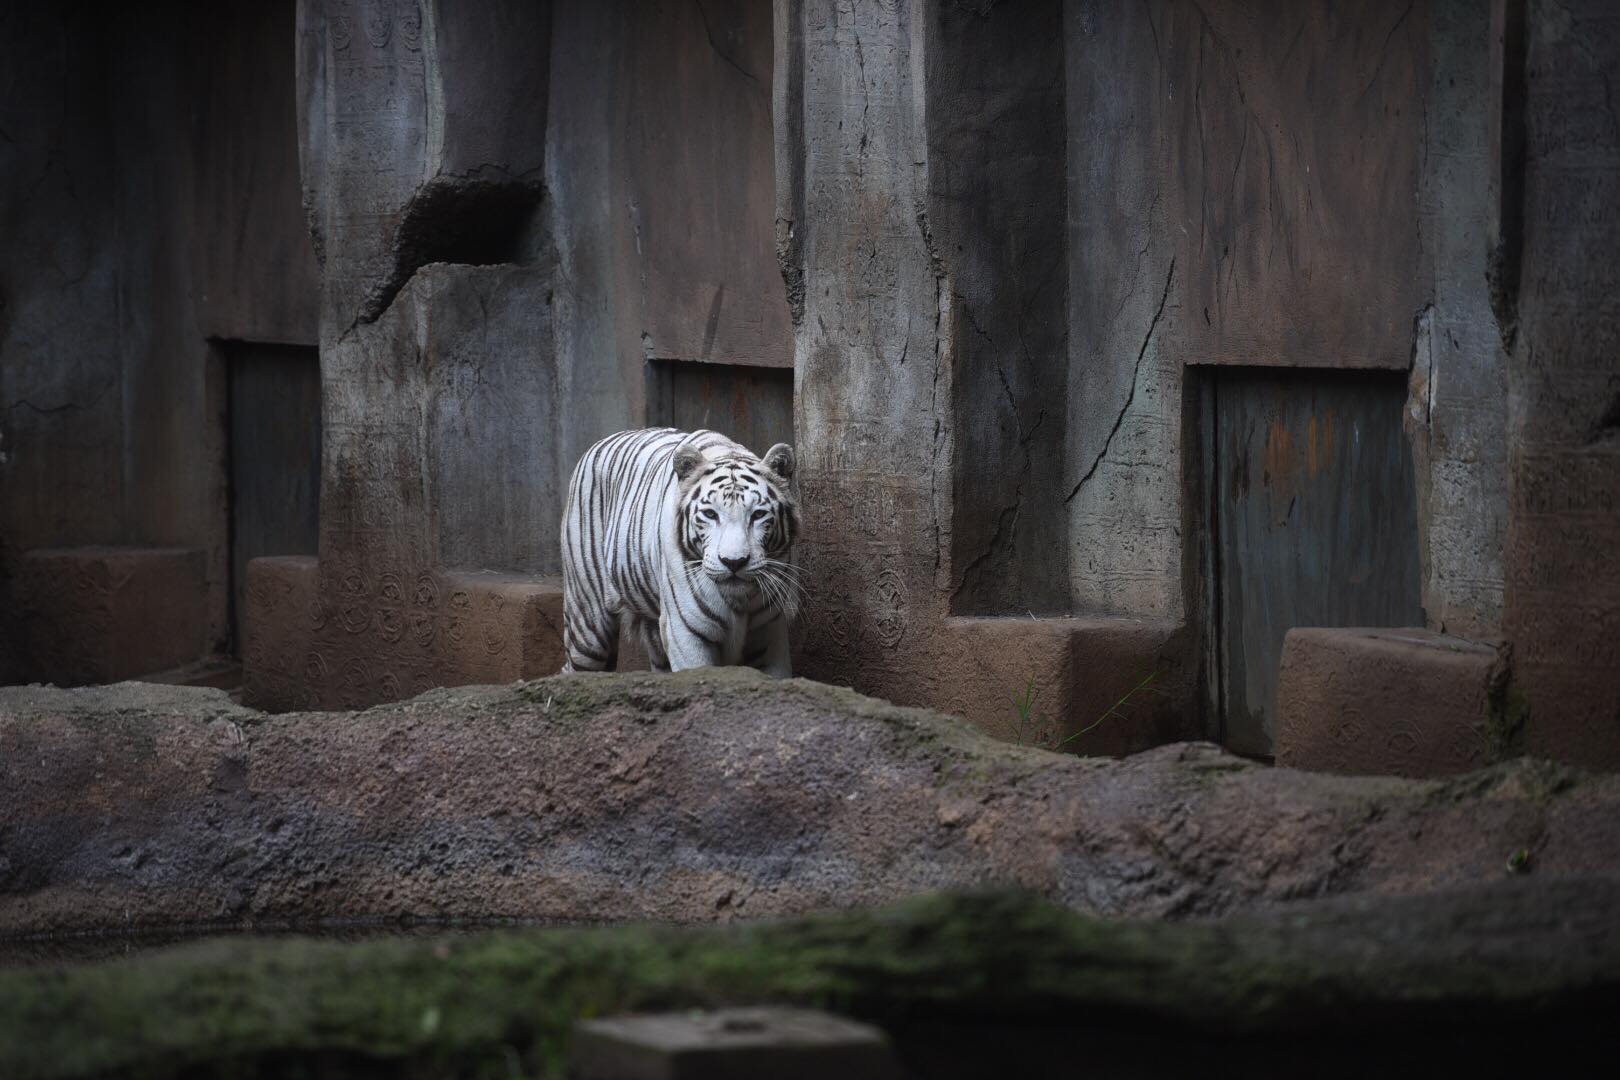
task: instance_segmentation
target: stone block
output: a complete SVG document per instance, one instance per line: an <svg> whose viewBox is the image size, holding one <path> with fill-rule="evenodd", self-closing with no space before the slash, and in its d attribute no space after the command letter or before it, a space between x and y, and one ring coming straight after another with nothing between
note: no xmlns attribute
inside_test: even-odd
<svg viewBox="0 0 1620 1080"><path fill-rule="evenodd" d="M242 697L245 704L271 711L317 706L316 687L325 681L309 647L317 616L318 560L312 556L275 556L249 560L246 572L245 609L242 613Z"/></svg>
<svg viewBox="0 0 1620 1080"><path fill-rule="evenodd" d="M68 685L112 682L180 666L201 657L207 645L207 604L204 556L200 550L185 548L83 547L29 550L20 561L18 587L19 618L24 654L24 672L28 678Z"/></svg>
<svg viewBox="0 0 1620 1080"><path fill-rule="evenodd" d="M814 1080L835 1075L844 1080L885 1080L905 1075L885 1034L875 1027L818 1011L777 1006L728 1008L714 1011L629 1016L580 1021L571 1044L573 1068L570 1074L585 1080L666 1080L771 1077L781 1080Z"/></svg>
<svg viewBox="0 0 1620 1080"><path fill-rule="evenodd" d="M955 617L945 620L934 639L938 657L928 662L939 682L927 699L932 706L960 715L999 738L1079 753L1117 756L1203 735L1193 724L1196 715L1192 672L1178 625L1169 621L1120 617L1050 618ZM1020 704L1031 694L1026 711Z"/></svg>
<svg viewBox="0 0 1620 1080"><path fill-rule="evenodd" d="M562 583L517 573L447 572L441 577L447 598L438 661L443 684L502 683L554 674L561 670L565 659L562 641Z"/></svg>
<svg viewBox="0 0 1620 1080"><path fill-rule="evenodd" d="M1419 778L1454 774L1481 767L1493 759L1507 736L1492 719L1493 694L1502 689L1506 670L1496 646L1421 629L1294 628L1286 636L1279 672L1276 761L1289 767L1347 774L1388 774Z"/></svg>
<svg viewBox="0 0 1620 1080"><path fill-rule="evenodd" d="M319 593L319 563L311 556L257 558L248 564L247 609L244 614L243 703L265 710L355 708L408 697L438 686L507 682L553 674L563 667L561 583L524 574L466 571L423 574L407 584L385 574L359 601L334 607Z"/></svg>

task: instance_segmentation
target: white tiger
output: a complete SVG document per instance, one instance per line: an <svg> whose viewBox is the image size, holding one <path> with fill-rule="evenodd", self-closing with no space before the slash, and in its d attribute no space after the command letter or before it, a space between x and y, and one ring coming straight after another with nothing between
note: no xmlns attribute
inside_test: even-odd
<svg viewBox="0 0 1620 1080"><path fill-rule="evenodd" d="M792 675L787 632L801 592L797 570L788 562L799 519L790 488L795 460L791 446L776 443L762 459L718 432L655 428L621 432L601 440L585 452L572 475L561 533L564 589L566 672L615 669L622 617L646 649L654 670L745 664L782 678Z"/></svg>

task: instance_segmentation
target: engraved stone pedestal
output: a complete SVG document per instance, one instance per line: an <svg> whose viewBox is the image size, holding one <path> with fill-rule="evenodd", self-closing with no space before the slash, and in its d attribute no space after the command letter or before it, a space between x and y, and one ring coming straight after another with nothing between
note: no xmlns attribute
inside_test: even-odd
<svg viewBox="0 0 1620 1080"><path fill-rule="evenodd" d="M195 660L206 650L207 622L204 559L201 550L180 548L84 547L30 550L20 562L19 592L22 645L32 677L65 686L112 682L170 668Z"/></svg>
<svg viewBox="0 0 1620 1080"><path fill-rule="evenodd" d="M354 596L327 597L319 592L319 561L310 557L269 557L248 563L247 609L244 614L243 703L272 711L307 708L352 708L409 697L438 686L509 682L557 673L563 665L561 586L553 580L518 574L460 571L423 573L408 581L382 574L370 589L356 589Z"/></svg>
<svg viewBox="0 0 1620 1080"><path fill-rule="evenodd" d="M1502 690L1505 670L1494 646L1420 629L1297 628L1287 632L1278 683L1277 764L1291 767L1348 774L1388 774L1421 778L1465 772L1488 764L1509 738L1506 700L1493 696Z"/></svg>

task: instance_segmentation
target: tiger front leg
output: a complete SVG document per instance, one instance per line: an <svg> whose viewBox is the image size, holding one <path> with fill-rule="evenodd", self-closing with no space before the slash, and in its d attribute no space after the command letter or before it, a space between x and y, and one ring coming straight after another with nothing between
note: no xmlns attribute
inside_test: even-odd
<svg viewBox="0 0 1620 1080"><path fill-rule="evenodd" d="M778 611L771 609L750 625L744 653L744 663L776 678L789 678L793 675L789 648L789 636L790 624Z"/></svg>
<svg viewBox="0 0 1620 1080"><path fill-rule="evenodd" d="M658 629L667 663L667 670L680 671L698 667L719 666L725 663L725 642L712 640L697 629L687 624L678 611L666 604L660 616Z"/></svg>

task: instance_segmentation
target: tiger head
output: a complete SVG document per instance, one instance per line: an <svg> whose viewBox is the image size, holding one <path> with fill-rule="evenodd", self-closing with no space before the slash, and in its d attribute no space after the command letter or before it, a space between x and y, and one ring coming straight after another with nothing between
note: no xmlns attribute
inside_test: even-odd
<svg viewBox="0 0 1620 1080"><path fill-rule="evenodd" d="M678 448L672 462L680 487L677 531L682 555L691 571L706 574L727 596L737 599L758 588L786 609L797 592L796 576L787 559L799 526L797 509L789 487L796 461L791 446L778 442L761 459L745 452L710 458L688 443Z"/></svg>

